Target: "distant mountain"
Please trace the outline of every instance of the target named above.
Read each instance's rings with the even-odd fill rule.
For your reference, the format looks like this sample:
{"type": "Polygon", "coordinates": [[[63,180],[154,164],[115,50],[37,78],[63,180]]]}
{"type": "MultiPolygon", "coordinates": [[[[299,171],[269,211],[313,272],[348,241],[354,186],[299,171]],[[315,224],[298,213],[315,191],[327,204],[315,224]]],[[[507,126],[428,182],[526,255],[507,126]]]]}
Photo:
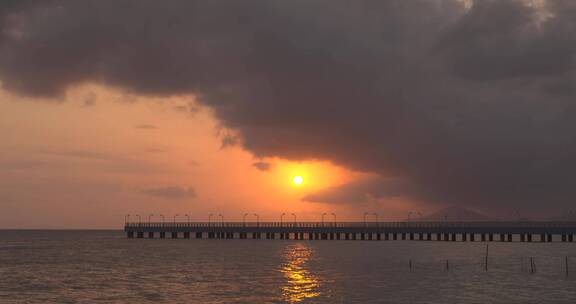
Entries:
{"type": "Polygon", "coordinates": [[[472,210],[456,206],[452,206],[439,210],[429,215],[422,218],[423,221],[496,221],[497,219],[493,218],[472,210]]]}

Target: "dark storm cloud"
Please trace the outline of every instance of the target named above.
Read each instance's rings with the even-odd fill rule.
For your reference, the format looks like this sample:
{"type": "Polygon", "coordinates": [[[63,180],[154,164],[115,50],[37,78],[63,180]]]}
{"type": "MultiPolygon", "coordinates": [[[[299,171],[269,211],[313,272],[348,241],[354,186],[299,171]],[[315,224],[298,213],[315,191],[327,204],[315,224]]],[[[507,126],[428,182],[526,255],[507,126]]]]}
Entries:
{"type": "Polygon", "coordinates": [[[4,0],[0,2],[0,18],[2,18],[2,22],[0,25],[0,29],[2,29],[2,35],[7,34],[6,28],[10,26],[10,22],[13,21],[11,17],[22,10],[30,7],[34,2],[30,0],[4,0]]]}
{"type": "Polygon", "coordinates": [[[191,187],[186,188],[178,186],[168,186],[164,187],[158,187],[148,188],[141,190],[142,193],[150,196],[173,200],[178,200],[195,198],[196,194],[195,190],[191,187]]]}
{"type": "Polygon", "coordinates": [[[478,0],[468,11],[457,0],[371,1],[318,0],[286,1],[141,1],[55,1],[55,5],[42,2],[13,14],[18,22],[8,22],[0,49],[0,75],[5,88],[28,95],[57,96],[71,85],[87,81],[98,81],[136,94],[161,96],[195,93],[200,105],[210,107],[224,126],[238,133],[224,138],[224,146],[239,143],[259,157],[279,157],[291,159],[326,159],[349,168],[380,174],[383,179],[403,180],[409,186],[403,189],[406,195],[429,202],[538,210],[568,206],[576,199],[576,186],[571,172],[576,171],[575,112],[576,5],[573,1],[549,0],[544,11],[537,11],[518,0],[478,0]]]}
{"type": "Polygon", "coordinates": [[[338,204],[361,203],[369,202],[376,199],[396,197],[403,196],[407,196],[411,194],[404,181],[396,180],[388,180],[380,178],[371,178],[358,180],[345,184],[325,189],[308,195],[303,198],[303,200],[313,202],[321,202],[338,204]]]}
{"type": "MultiPolygon", "coordinates": [[[[523,78],[539,76],[547,76],[562,75],[571,71],[574,67],[574,56],[576,48],[574,21],[566,18],[574,18],[574,11],[569,16],[558,15],[542,28],[535,21],[538,17],[536,11],[520,4],[516,1],[478,1],[475,7],[468,15],[457,22],[440,41],[440,46],[452,60],[451,65],[460,76],[481,80],[508,79],[518,77],[523,78]]],[[[572,7],[573,11],[575,6],[566,2],[559,7],[554,8],[556,14],[562,14],[565,7],[572,7]]],[[[552,1],[551,3],[562,3],[562,1],[552,1]]]]}
{"type": "Polygon", "coordinates": [[[255,167],[255,168],[261,171],[268,171],[272,168],[272,164],[267,162],[261,161],[251,164],[255,167]]]}

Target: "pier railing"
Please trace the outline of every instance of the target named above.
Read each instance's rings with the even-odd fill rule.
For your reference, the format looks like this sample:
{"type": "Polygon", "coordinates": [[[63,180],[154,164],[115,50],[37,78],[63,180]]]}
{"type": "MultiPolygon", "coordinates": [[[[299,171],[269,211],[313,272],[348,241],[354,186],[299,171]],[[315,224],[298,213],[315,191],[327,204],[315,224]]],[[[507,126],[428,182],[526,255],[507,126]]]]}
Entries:
{"type": "Polygon", "coordinates": [[[441,228],[529,228],[533,229],[536,228],[576,228],[576,221],[567,222],[549,221],[528,221],[506,222],[502,221],[482,222],[430,222],[426,221],[418,222],[378,222],[368,221],[366,222],[127,222],[124,228],[411,228],[418,229],[441,228]]]}

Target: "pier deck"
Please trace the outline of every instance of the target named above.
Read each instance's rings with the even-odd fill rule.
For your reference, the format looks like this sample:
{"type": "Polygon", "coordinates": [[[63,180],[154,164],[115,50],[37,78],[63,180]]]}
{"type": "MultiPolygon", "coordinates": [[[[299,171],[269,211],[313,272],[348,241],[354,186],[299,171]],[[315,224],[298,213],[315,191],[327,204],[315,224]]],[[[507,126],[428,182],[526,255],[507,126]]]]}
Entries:
{"type": "Polygon", "coordinates": [[[167,234],[171,238],[248,239],[261,239],[332,240],[401,240],[456,241],[517,241],[530,242],[534,241],[547,242],[556,241],[573,242],[576,231],[576,222],[534,222],[529,222],[323,222],[201,222],[146,222],[130,222],[125,224],[124,230],[128,238],[152,238],[156,237],[165,238],[167,234]]]}

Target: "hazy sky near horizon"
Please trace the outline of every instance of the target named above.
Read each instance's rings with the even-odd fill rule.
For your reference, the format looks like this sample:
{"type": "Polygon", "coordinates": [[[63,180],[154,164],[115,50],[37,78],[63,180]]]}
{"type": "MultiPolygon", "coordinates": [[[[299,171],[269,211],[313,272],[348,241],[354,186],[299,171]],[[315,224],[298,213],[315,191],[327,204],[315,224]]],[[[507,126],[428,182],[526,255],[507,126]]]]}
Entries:
{"type": "Polygon", "coordinates": [[[321,212],[336,212],[341,219],[360,219],[365,211],[380,211],[384,219],[404,219],[409,211],[429,212],[442,206],[455,205],[475,209],[500,217],[512,214],[541,218],[570,210],[576,198],[576,133],[576,2],[565,0],[482,0],[346,1],[342,0],[262,1],[136,1],[49,0],[0,2],[0,83],[0,227],[117,227],[127,213],[147,219],[149,214],[162,214],[170,221],[174,214],[190,214],[194,220],[206,220],[209,213],[240,221],[242,214],[258,212],[264,220],[278,220],[281,213],[297,213],[300,219],[319,220],[321,212]],[[296,174],[305,177],[302,186],[290,182],[296,174]]]}

